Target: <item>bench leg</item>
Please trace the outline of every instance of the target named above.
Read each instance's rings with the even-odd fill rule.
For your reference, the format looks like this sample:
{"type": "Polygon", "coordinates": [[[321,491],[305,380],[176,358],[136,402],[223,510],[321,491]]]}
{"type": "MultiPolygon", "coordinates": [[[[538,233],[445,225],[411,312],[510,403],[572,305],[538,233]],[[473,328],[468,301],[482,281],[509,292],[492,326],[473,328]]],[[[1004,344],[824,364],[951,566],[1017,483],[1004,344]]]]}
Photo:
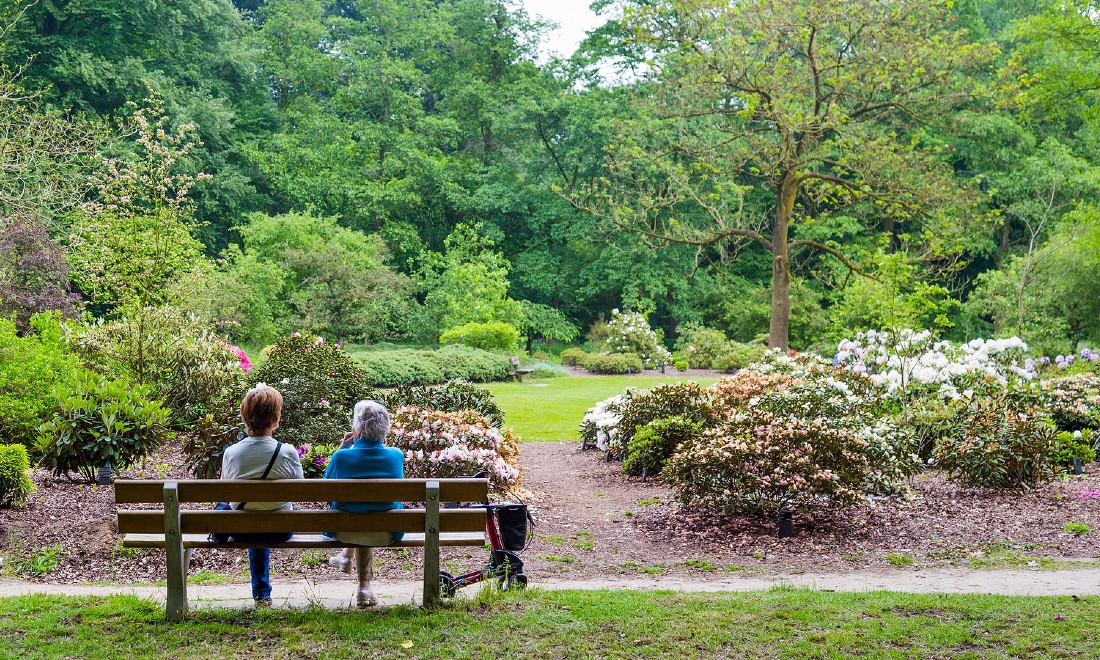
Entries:
{"type": "Polygon", "coordinates": [[[167,577],[166,617],[172,621],[181,621],[187,613],[188,607],[186,589],[187,565],[190,552],[184,549],[181,531],[177,482],[166,482],[163,491],[167,577]]]}
{"type": "Polygon", "coordinates": [[[428,606],[437,604],[440,600],[440,556],[439,533],[439,481],[429,481],[426,489],[425,512],[424,578],[423,591],[423,605],[428,606]]]}
{"type": "Polygon", "coordinates": [[[167,618],[172,621],[181,621],[188,612],[188,603],[186,586],[187,564],[185,557],[190,554],[190,550],[185,550],[181,543],[177,546],[174,542],[172,546],[166,547],[167,555],[167,591],[166,614],[167,618]]]}

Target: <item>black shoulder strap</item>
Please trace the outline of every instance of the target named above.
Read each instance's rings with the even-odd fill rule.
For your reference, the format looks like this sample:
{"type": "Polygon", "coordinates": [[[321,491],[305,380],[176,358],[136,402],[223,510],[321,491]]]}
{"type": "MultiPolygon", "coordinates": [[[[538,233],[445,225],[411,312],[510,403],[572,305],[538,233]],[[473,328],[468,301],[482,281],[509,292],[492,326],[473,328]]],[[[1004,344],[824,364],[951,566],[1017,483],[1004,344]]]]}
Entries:
{"type": "MultiPolygon", "coordinates": [[[[260,478],[260,480],[266,480],[280,452],[283,442],[278,442],[269,462],[263,474],[260,478]]],[[[237,510],[243,510],[247,502],[241,502],[237,508],[237,510]]]]}

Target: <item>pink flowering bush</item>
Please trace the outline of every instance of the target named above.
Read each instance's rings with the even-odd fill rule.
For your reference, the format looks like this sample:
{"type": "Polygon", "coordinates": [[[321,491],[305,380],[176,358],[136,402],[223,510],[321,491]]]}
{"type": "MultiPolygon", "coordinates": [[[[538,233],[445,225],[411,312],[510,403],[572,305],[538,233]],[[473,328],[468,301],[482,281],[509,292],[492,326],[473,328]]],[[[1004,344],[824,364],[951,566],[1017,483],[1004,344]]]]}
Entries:
{"type": "Polygon", "coordinates": [[[744,369],[732,376],[722,378],[710,388],[714,394],[716,404],[720,409],[727,410],[743,408],[749,405],[752,400],[757,399],[767,393],[788,388],[794,382],[790,376],[779,374],[770,374],[762,373],[753,369],[744,369]]]}
{"type": "Polygon", "coordinates": [[[414,407],[403,407],[391,412],[391,430],[386,443],[402,450],[405,455],[405,476],[412,478],[440,478],[470,476],[482,470],[488,470],[491,486],[500,489],[517,485],[522,477],[517,464],[518,454],[518,438],[509,431],[502,431],[493,427],[489,419],[473,411],[443,412],[414,407]]]}
{"type": "Polygon", "coordinates": [[[304,478],[310,479],[323,477],[331,455],[339,449],[339,444],[306,444],[296,447],[303,470],[304,478]]]}
{"type": "Polygon", "coordinates": [[[675,490],[677,499],[682,505],[733,514],[772,515],[785,508],[813,508],[848,505],[861,501],[864,495],[863,487],[872,468],[866,442],[847,429],[830,424],[824,420],[812,420],[786,416],[755,408],[732,414],[718,427],[682,444],[666,465],[663,475],[675,490]]]}
{"type": "Polygon", "coordinates": [[[245,350],[231,344],[228,344],[228,349],[236,355],[238,359],[240,367],[243,373],[246,373],[251,370],[253,366],[245,350]]]}

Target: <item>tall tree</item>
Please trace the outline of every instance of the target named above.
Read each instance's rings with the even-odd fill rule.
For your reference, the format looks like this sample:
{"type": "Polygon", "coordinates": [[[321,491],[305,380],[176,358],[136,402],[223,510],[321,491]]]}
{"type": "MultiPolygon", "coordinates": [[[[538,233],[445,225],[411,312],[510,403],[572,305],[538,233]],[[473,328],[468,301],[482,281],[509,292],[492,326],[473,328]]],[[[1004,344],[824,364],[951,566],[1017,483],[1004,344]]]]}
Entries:
{"type": "Polygon", "coordinates": [[[629,6],[625,14],[628,31],[655,54],[637,101],[638,119],[622,125],[619,141],[608,150],[608,177],[570,197],[577,206],[660,243],[681,242],[724,257],[744,241],[757,242],[773,257],[769,345],[784,349],[788,343],[792,257],[806,251],[822,251],[857,269],[842,246],[796,233],[815,224],[858,219],[867,230],[888,233],[893,248],[919,247],[924,259],[947,259],[965,233],[965,220],[971,216],[975,195],[959,187],[936,144],[924,140],[920,128],[973,99],[974,83],[966,74],[987,67],[996,49],[966,42],[965,31],[955,28],[947,0],[883,0],[862,4],[856,12],[848,0],[752,0],[736,3],[713,0],[659,0],[629,6]]]}

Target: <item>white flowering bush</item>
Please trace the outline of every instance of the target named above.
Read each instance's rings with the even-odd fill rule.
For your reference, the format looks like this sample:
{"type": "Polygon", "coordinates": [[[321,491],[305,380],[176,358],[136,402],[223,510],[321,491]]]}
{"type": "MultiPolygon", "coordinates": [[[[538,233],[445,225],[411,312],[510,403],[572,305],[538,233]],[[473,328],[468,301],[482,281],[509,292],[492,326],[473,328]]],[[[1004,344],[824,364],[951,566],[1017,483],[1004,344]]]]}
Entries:
{"type": "Polygon", "coordinates": [[[582,450],[596,449],[606,452],[611,444],[616,444],[619,426],[621,419],[623,407],[632,396],[635,391],[631,388],[621,395],[617,395],[597,403],[587,411],[580,425],[581,441],[582,450]]]}
{"type": "Polygon", "coordinates": [[[867,374],[873,382],[893,393],[905,394],[924,389],[937,388],[942,396],[956,400],[967,395],[966,390],[983,383],[1005,386],[1012,380],[1030,380],[1036,377],[1034,366],[1023,358],[1028,346],[1018,337],[1003,339],[975,339],[962,345],[935,339],[930,332],[903,329],[898,331],[870,331],[858,333],[855,340],[842,340],[838,346],[836,364],[856,373],[867,374]]]}
{"type": "Polygon", "coordinates": [[[621,312],[617,309],[612,309],[612,319],[608,322],[608,353],[637,354],[647,368],[659,367],[663,363],[672,363],[672,355],[661,343],[659,337],[651,328],[645,316],[637,312],[621,312]]]}
{"type": "Polygon", "coordinates": [[[521,475],[518,466],[518,438],[509,431],[502,431],[493,427],[489,419],[473,411],[443,412],[413,407],[402,407],[393,412],[387,444],[399,448],[405,454],[405,476],[411,478],[440,478],[470,476],[482,470],[488,470],[491,484],[498,489],[518,485],[521,475]]]}

